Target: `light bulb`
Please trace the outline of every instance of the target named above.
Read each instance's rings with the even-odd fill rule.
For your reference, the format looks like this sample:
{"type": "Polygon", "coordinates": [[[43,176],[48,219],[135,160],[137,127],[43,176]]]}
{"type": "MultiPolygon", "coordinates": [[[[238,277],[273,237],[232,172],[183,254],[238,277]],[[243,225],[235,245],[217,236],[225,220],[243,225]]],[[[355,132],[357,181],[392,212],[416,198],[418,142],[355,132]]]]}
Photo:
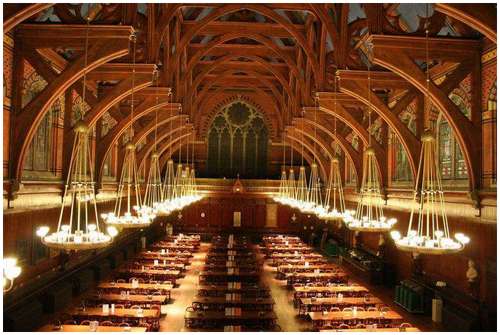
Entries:
{"type": "Polygon", "coordinates": [[[393,237],[393,240],[397,241],[401,239],[401,235],[399,231],[391,231],[391,234],[390,232],[392,239],[393,237]]]}
{"type": "Polygon", "coordinates": [[[36,235],[42,238],[46,236],[49,231],[49,227],[45,226],[41,226],[43,227],[39,227],[36,232],[36,235]]]}
{"type": "Polygon", "coordinates": [[[113,238],[113,237],[117,236],[118,232],[118,230],[113,226],[109,226],[108,228],[107,226],[107,231],[109,235],[113,238]]]}

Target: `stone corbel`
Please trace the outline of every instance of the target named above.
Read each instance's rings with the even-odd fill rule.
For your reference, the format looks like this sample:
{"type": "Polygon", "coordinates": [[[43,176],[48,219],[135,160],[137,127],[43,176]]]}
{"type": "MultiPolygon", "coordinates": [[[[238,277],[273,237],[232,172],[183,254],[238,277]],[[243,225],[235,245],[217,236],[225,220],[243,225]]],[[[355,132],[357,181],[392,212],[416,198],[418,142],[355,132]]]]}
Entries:
{"type": "Polygon", "coordinates": [[[481,199],[478,191],[475,188],[475,190],[468,192],[468,198],[471,200],[473,208],[475,209],[475,215],[476,217],[480,217],[481,215],[481,199]]]}

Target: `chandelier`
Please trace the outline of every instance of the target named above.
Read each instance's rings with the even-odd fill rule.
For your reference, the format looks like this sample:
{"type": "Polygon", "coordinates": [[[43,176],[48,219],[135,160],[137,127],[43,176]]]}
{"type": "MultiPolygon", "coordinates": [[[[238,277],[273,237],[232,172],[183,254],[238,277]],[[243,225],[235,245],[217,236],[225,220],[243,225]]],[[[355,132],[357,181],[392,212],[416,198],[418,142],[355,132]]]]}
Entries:
{"type": "Polygon", "coordinates": [[[283,164],[282,168],[280,180],[280,183],[278,191],[278,195],[273,198],[273,200],[279,203],[284,204],[285,198],[286,198],[287,182],[286,168],[283,164]]]}
{"type": "Polygon", "coordinates": [[[196,184],[196,175],[194,167],[194,141],[193,139],[192,156],[192,169],[189,164],[189,144],[187,139],[186,148],[186,164],[185,168],[181,162],[182,156],[182,141],[179,151],[179,162],[174,176],[173,160],[169,160],[167,164],[166,185],[165,185],[167,197],[166,206],[170,211],[179,210],[201,199],[202,197],[199,193],[196,184]]]}
{"type": "Polygon", "coordinates": [[[321,192],[321,184],[320,179],[318,173],[318,167],[315,161],[311,165],[311,170],[309,182],[308,193],[308,199],[305,205],[304,213],[309,214],[315,214],[317,215],[323,211],[321,192]]]}
{"type": "MultiPolygon", "coordinates": [[[[163,211],[160,212],[159,208],[164,200],[163,190],[159,162],[159,155],[157,152],[157,140],[158,118],[158,107],[155,111],[155,120],[154,143],[154,150],[152,151],[149,171],[144,198],[143,209],[145,211],[150,215],[156,216],[160,213],[164,215],[163,211]]],[[[158,87],[158,72],[155,70],[154,76],[156,79],[156,87],[158,87]]],[[[158,94],[156,94],[156,107],[159,103],[158,94]]]]}
{"type": "Polygon", "coordinates": [[[22,271],[21,267],[17,265],[17,259],[15,258],[5,258],[3,261],[3,292],[5,293],[9,291],[13,288],[14,282],[15,279],[20,275],[22,271]]]}
{"type": "Polygon", "coordinates": [[[324,211],[319,213],[318,214],[318,218],[329,221],[335,221],[350,220],[353,213],[345,209],[345,204],[343,191],[340,172],[339,161],[338,157],[334,157],[330,162],[329,179],[325,192],[324,211]]]}
{"type": "MultiPolygon", "coordinates": [[[[416,201],[418,205],[415,213],[415,207],[413,207],[410,216],[407,235],[402,237],[400,231],[392,231],[391,235],[395,242],[397,248],[404,251],[414,252],[420,254],[447,254],[459,252],[470,242],[470,238],[462,233],[456,233],[453,238],[450,233],[448,223],[445,207],[444,192],[443,193],[439,165],[439,158],[437,154],[437,146],[436,139],[430,129],[426,129],[421,139],[422,143],[417,179],[415,185],[414,202],[416,201]]],[[[426,110],[430,111],[431,103],[428,96],[430,79],[429,68],[428,43],[428,30],[426,29],[426,72],[427,78],[426,103],[426,110]]],[[[427,112],[427,123],[429,117],[427,112]]]]}
{"type": "MultiPolygon", "coordinates": [[[[107,234],[100,231],[99,221],[95,193],[92,156],[89,140],[89,127],[80,119],[74,126],[75,136],[70,160],[65,188],[56,232],[48,235],[50,228],[45,226],[37,228],[36,235],[41,238],[42,243],[50,248],[66,250],[84,250],[101,248],[110,244],[119,231],[112,227],[108,227],[107,234]],[[70,200],[69,213],[65,213],[65,203],[68,196],[70,200]],[[94,223],[88,222],[94,214],[94,223]]],[[[88,57],[88,39],[90,18],[87,18],[87,24],[85,44],[85,68],[87,67],[88,57]]],[[[83,83],[81,105],[83,111],[86,91],[86,70],[83,75],[83,83]]]]}
{"type": "Polygon", "coordinates": [[[421,254],[441,254],[454,253],[462,250],[470,240],[470,238],[461,233],[456,233],[453,239],[450,234],[447,217],[444,206],[444,198],[439,170],[439,164],[436,147],[436,142],[435,138],[430,130],[426,130],[421,138],[422,144],[419,168],[414,196],[414,201],[418,203],[417,210],[413,207],[411,212],[407,234],[406,236],[402,237],[399,231],[392,231],[391,235],[395,242],[397,248],[406,251],[415,252],[421,254]]]}
{"type": "MultiPolygon", "coordinates": [[[[379,177],[376,166],[376,161],[375,152],[371,144],[371,140],[372,134],[368,131],[369,143],[363,154],[363,177],[360,192],[360,199],[357,206],[356,212],[354,217],[345,216],[346,225],[350,230],[369,232],[388,232],[397,221],[395,218],[387,219],[383,213],[382,205],[383,200],[381,194],[381,189],[379,181],[379,177]]],[[[368,129],[371,130],[371,84],[370,65],[368,65],[368,111],[369,126],[368,129]]]]}
{"type": "Polygon", "coordinates": [[[136,149],[135,145],[132,141],[134,133],[133,131],[134,109],[135,70],[136,36],[132,34],[133,52],[133,66],[132,79],[131,102],[131,118],[129,134],[129,141],[125,147],[125,155],[119,184],[116,198],[114,211],[109,213],[104,213],[101,215],[103,219],[107,224],[122,228],[143,228],[149,226],[156,216],[149,207],[143,206],[141,197],[141,193],[136,161],[136,149]],[[124,196],[126,204],[122,207],[122,202],[124,196]],[[132,204],[135,198],[135,205],[132,204]],[[132,208],[136,212],[132,213],[132,208]]]}
{"type": "Polygon", "coordinates": [[[74,129],[76,134],[68,172],[68,177],[64,193],[63,199],[70,197],[69,215],[64,213],[66,207],[64,200],[62,204],[56,233],[49,234],[49,228],[45,226],[37,229],[36,233],[41,239],[42,243],[51,248],[67,250],[80,250],[95,249],[107,246],[111,243],[113,237],[117,235],[117,230],[109,226],[106,234],[100,231],[95,194],[95,184],[93,180],[93,167],[92,158],[88,136],[89,131],[87,126],[84,122],[80,120],[75,125],[74,129]],[[90,223],[89,220],[93,214],[96,223],[90,223]]]}
{"type": "Polygon", "coordinates": [[[283,162],[278,193],[273,199],[274,201],[279,203],[284,205],[287,197],[287,176],[286,171],[285,142],[285,133],[283,130],[282,134],[283,150],[283,162]]]}
{"type": "Polygon", "coordinates": [[[175,198],[175,172],[174,163],[172,159],[170,158],[167,163],[167,165],[164,180],[163,190],[163,194],[164,198],[158,209],[160,215],[166,215],[170,214],[170,212],[174,210],[172,206],[172,203],[175,198]]]}
{"type": "MultiPolygon", "coordinates": [[[[325,193],[325,198],[323,210],[317,214],[320,219],[331,221],[338,221],[340,224],[342,220],[347,221],[351,220],[354,211],[346,210],[340,170],[340,163],[339,158],[335,155],[330,162],[329,178],[325,193]]],[[[335,141],[334,146],[334,152],[336,155],[338,147],[337,138],[337,117],[336,119],[337,111],[337,84],[338,76],[336,75],[334,79],[334,125],[334,137],[335,141]]]]}

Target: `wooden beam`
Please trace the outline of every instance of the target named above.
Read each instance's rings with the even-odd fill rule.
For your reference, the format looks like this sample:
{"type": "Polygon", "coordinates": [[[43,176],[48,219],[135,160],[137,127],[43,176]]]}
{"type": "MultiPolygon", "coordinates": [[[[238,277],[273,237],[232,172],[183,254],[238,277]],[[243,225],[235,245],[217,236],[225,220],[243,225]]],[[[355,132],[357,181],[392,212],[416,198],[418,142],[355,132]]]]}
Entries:
{"type": "Polygon", "coordinates": [[[389,52],[394,56],[403,53],[414,59],[426,60],[426,43],[428,43],[428,55],[431,60],[439,59],[459,62],[463,61],[476,54],[481,51],[481,43],[477,40],[472,40],[438,37],[429,37],[427,41],[425,37],[390,35],[367,35],[366,42],[373,44],[373,52],[389,52]]]}
{"type": "Polygon", "coordinates": [[[36,131],[43,118],[56,99],[78,80],[82,77],[85,71],[89,71],[113,59],[121,57],[128,53],[128,40],[122,39],[114,40],[101,40],[96,42],[89,50],[87,60],[87,67],[85,67],[85,60],[83,55],[73,62],[53,81],[49,83],[42,92],[33,99],[31,101],[16,118],[14,133],[19,140],[12,147],[13,152],[12,159],[14,172],[12,174],[15,179],[21,180],[25,155],[36,131]]]}
{"type": "MultiPolygon", "coordinates": [[[[33,4],[29,4],[25,5],[21,8],[13,13],[9,13],[11,14],[6,17],[4,14],[3,27],[3,33],[6,34],[16,26],[26,20],[44,10],[54,5],[51,3],[35,3],[33,4]]],[[[4,4],[4,12],[7,6],[13,6],[13,4],[4,4]]]]}
{"type": "Polygon", "coordinates": [[[497,10],[496,5],[492,4],[454,3],[436,3],[434,6],[435,10],[455,19],[460,22],[464,23],[474,29],[478,31],[491,41],[497,44],[497,29],[496,25],[497,21],[497,10]]]}
{"type": "MultiPolygon", "coordinates": [[[[248,22],[213,21],[206,25],[199,31],[199,35],[217,35],[224,34],[228,32],[232,32],[241,33],[243,37],[245,34],[252,33],[250,34],[256,33],[279,38],[291,38],[290,33],[281,25],[274,23],[248,22]]],[[[182,25],[184,31],[191,29],[191,27],[196,25],[198,21],[184,21],[182,25]]],[[[295,24],[293,26],[299,33],[305,33],[305,25],[295,24]]]]}
{"type": "Polygon", "coordinates": [[[54,48],[58,47],[69,48],[76,48],[83,49],[85,45],[85,40],[88,29],[89,46],[91,46],[97,42],[106,42],[122,40],[128,41],[134,30],[131,26],[111,25],[80,25],[55,24],[51,25],[43,24],[21,24],[16,31],[15,37],[23,40],[24,43],[34,48],[54,48]]]}

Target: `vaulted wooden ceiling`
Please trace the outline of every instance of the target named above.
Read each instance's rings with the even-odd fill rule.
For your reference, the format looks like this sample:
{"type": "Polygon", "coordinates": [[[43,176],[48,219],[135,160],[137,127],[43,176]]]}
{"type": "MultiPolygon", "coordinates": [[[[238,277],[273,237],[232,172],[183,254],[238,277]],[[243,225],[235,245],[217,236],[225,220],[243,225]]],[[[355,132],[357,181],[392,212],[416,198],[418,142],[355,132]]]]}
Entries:
{"type": "MultiPolygon", "coordinates": [[[[90,125],[96,125],[109,115],[117,122],[112,130],[97,140],[95,165],[100,172],[105,156],[130,125],[129,108],[134,71],[135,142],[154,137],[154,111],[161,113],[159,127],[160,148],[165,149],[180,143],[171,139],[171,131],[187,136],[204,137],[214,106],[228,95],[245,96],[260,105],[272,122],[274,141],[280,141],[285,133],[287,143],[302,143],[311,148],[310,153],[327,166],[327,159],[335,155],[331,143],[336,141],[358,172],[361,166],[361,149],[355,150],[346,139],[351,134],[358,136],[365,147],[373,133],[368,127],[366,111],[369,102],[383,131],[393,131],[406,149],[413,175],[417,168],[423,117],[417,117],[417,133],[413,134],[398,116],[414,100],[420,105],[426,89],[425,32],[428,21],[430,77],[434,79],[446,74],[444,81],[431,81],[429,96],[438,112],[444,115],[452,127],[467,163],[471,190],[479,184],[481,139],[479,97],[474,98],[470,119],[463,115],[447,96],[467,76],[472,76],[473,84],[478,82],[481,46],[485,43],[496,43],[496,9],[494,5],[438,4],[431,6],[427,20],[425,5],[397,4],[214,4],[115,4],[71,4],[4,4],[4,32],[12,32],[15,39],[15,59],[18,76],[22,58],[26,59],[49,84],[44,91],[23,108],[16,109],[11,123],[16,140],[13,144],[11,178],[20,180],[26,151],[41,120],[54,101],[70,87],[81,93],[84,72],[90,92],[85,98],[89,108],[84,119],[90,125]],[[90,16],[88,61],[85,65],[83,53],[86,33],[85,19],[90,16]],[[137,34],[136,66],[132,65],[130,34],[137,34]],[[372,98],[368,98],[367,66],[370,62],[372,98]],[[315,126],[320,134],[317,138],[304,136],[311,133],[315,126]],[[337,133],[333,133],[333,117],[338,120],[337,133]],[[313,113],[318,102],[321,113],[313,113]]],[[[387,144],[373,140],[382,181],[386,181],[387,144]]],[[[138,154],[142,164],[150,151],[144,147],[138,154]]],[[[65,141],[73,138],[69,122],[65,130],[65,141]]]]}

